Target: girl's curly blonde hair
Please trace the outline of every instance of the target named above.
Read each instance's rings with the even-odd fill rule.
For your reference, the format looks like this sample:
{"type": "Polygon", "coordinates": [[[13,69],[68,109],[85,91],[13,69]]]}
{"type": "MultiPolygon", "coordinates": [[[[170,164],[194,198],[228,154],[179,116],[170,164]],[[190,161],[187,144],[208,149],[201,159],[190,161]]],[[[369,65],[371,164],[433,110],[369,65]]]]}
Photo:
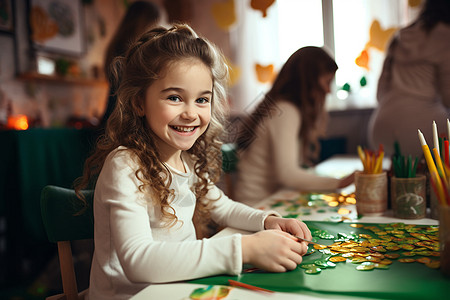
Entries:
{"type": "Polygon", "coordinates": [[[213,94],[211,104],[211,121],[206,131],[197,139],[192,148],[187,151],[194,162],[194,170],[199,179],[193,188],[197,199],[196,212],[196,217],[204,222],[209,221],[209,202],[205,198],[209,184],[218,182],[221,170],[221,143],[219,139],[223,132],[227,110],[226,91],[228,76],[228,69],[223,56],[219,49],[206,39],[200,38],[190,26],[183,24],[177,24],[169,29],[158,27],[146,32],[129,48],[124,57],[116,57],[111,68],[111,72],[115,79],[114,84],[118,85],[117,96],[117,104],[107,123],[105,134],[99,137],[94,153],[86,160],[83,175],[75,183],[75,189],[80,199],[84,200],[81,195],[81,190],[93,187],[108,154],[119,146],[124,146],[136,157],[139,167],[134,174],[141,182],[139,189],[160,206],[162,215],[173,225],[178,220],[174,210],[170,205],[174,191],[169,189],[172,179],[170,172],[161,160],[155,141],[157,136],[149,127],[145,117],[139,116],[139,108],[143,106],[147,89],[154,81],[159,79],[168,65],[184,59],[198,59],[208,67],[211,71],[213,83],[213,94]]]}

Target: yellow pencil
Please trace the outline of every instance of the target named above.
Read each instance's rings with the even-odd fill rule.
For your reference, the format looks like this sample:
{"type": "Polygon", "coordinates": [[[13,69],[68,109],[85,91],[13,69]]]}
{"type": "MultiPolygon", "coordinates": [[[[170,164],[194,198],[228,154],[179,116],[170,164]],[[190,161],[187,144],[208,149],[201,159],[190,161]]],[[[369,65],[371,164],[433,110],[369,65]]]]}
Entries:
{"type": "Polygon", "coordinates": [[[363,151],[361,146],[358,145],[357,147],[357,151],[361,161],[362,162],[364,171],[367,171],[366,160],[365,155],[363,151]]]}
{"type": "Polygon", "coordinates": [[[437,190],[438,198],[442,205],[445,205],[446,201],[444,200],[446,199],[441,181],[436,167],[425,139],[421,131],[419,130],[418,129],[418,134],[420,142],[421,142],[422,148],[428,167],[430,174],[434,180],[433,180],[435,184],[437,190]]]}
{"type": "Polygon", "coordinates": [[[438,171],[441,175],[445,183],[447,183],[447,179],[446,175],[442,162],[441,158],[440,158],[438,150],[435,148],[433,148],[433,152],[435,157],[437,169],[438,171]]]}
{"type": "Polygon", "coordinates": [[[374,168],[374,173],[381,173],[382,169],[382,163],[384,156],[384,152],[380,152],[380,153],[376,161],[375,170],[374,168]]]}

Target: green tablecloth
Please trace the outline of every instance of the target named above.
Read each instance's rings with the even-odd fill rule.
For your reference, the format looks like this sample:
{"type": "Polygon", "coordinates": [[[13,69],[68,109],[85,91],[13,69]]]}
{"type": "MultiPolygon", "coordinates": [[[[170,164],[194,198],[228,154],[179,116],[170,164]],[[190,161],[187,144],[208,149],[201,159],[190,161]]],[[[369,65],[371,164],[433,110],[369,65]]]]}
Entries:
{"type": "Polygon", "coordinates": [[[92,146],[93,131],[89,130],[66,129],[34,129],[22,131],[0,131],[0,139],[2,143],[0,150],[1,163],[2,167],[0,173],[0,211],[2,215],[14,216],[19,219],[22,224],[27,237],[40,240],[48,240],[42,224],[39,204],[41,191],[44,186],[50,184],[66,187],[72,187],[73,180],[82,174],[84,162],[92,146]]]}
{"type": "MultiPolygon", "coordinates": [[[[355,270],[356,265],[351,263],[337,263],[337,267],[324,269],[321,273],[313,275],[305,274],[305,270],[299,267],[295,270],[284,273],[244,273],[238,277],[230,276],[218,276],[199,279],[190,282],[201,284],[217,284],[228,285],[228,279],[232,279],[264,288],[281,292],[304,293],[317,295],[327,298],[333,295],[343,297],[348,296],[384,299],[448,299],[450,295],[450,278],[443,277],[439,270],[429,268],[423,264],[416,262],[407,264],[394,261],[388,270],[375,269],[370,271],[359,271],[355,270]]],[[[324,230],[334,234],[341,233],[351,234],[351,232],[374,234],[370,231],[360,228],[351,228],[348,223],[339,223],[312,221],[306,221],[309,227],[324,230]]],[[[312,262],[321,257],[322,253],[316,252],[304,258],[304,263],[312,262]]],[[[331,244],[330,240],[318,240],[326,244],[331,244]]]]}
{"type": "Polygon", "coordinates": [[[72,187],[73,180],[81,175],[84,162],[92,146],[93,131],[89,130],[65,129],[33,129],[24,131],[0,131],[0,139],[2,143],[0,150],[1,163],[0,176],[0,215],[14,215],[22,222],[23,228],[30,238],[47,241],[47,238],[42,223],[40,212],[40,193],[44,186],[50,184],[66,187],[72,187]]]}
{"type": "Polygon", "coordinates": [[[32,278],[42,271],[49,259],[56,254],[56,246],[48,241],[42,222],[40,208],[40,196],[42,188],[49,184],[65,187],[72,187],[73,181],[82,174],[84,162],[92,148],[95,135],[94,131],[86,129],[81,130],[66,128],[62,129],[33,129],[22,131],[0,131],[0,217],[2,222],[0,258],[3,263],[0,268],[1,286],[8,286],[23,282],[32,278]]]}

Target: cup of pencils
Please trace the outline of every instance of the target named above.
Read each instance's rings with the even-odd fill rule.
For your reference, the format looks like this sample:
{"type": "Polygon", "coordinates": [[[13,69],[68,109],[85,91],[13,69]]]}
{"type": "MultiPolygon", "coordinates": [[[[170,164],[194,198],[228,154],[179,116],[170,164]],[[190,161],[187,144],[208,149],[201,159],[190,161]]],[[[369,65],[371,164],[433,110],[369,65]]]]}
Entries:
{"type": "Polygon", "coordinates": [[[433,120],[433,148],[431,153],[424,136],[419,128],[418,135],[430,175],[430,182],[438,200],[439,206],[439,219],[440,259],[441,263],[440,268],[442,273],[447,276],[450,276],[450,192],[450,173],[449,146],[448,137],[450,137],[450,121],[447,119],[448,136],[441,143],[439,138],[436,124],[433,120]]]}
{"type": "Polygon", "coordinates": [[[416,175],[418,161],[418,157],[416,157],[413,163],[411,155],[406,158],[400,155],[401,156],[394,156],[392,162],[394,174],[391,178],[391,201],[394,217],[405,219],[417,219],[424,218],[426,214],[426,175],[416,175]]]}
{"type": "Polygon", "coordinates": [[[382,163],[384,155],[383,147],[382,144],[377,152],[366,149],[362,149],[359,145],[357,151],[363,165],[363,171],[359,171],[355,173],[355,190],[356,206],[358,215],[370,215],[374,216],[381,215],[387,210],[387,201],[388,197],[387,192],[387,174],[382,168],[382,163]]]}

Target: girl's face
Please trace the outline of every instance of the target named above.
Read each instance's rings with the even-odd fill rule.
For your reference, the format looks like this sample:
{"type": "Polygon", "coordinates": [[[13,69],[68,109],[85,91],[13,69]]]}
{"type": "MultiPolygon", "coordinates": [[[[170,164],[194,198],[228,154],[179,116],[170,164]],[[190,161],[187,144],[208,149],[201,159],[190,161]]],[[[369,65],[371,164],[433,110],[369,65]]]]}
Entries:
{"type": "Polygon", "coordinates": [[[163,157],[169,157],[181,151],[190,149],[198,138],[206,131],[211,117],[211,109],[212,91],[213,85],[211,72],[207,66],[198,59],[185,59],[180,61],[169,64],[161,78],[153,82],[146,92],[143,112],[149,125],[152,130],[159,138],[156,142],[163,157]]]}
{"type": "Polygon", "coordinates": [[[323,75],[319,76],[319,85],[327,95],[329,93],[331,92],[331,88],[330,87],[333,80],[335,76],[335,73],[331,73],[333,72],[329,73],[324,73],[323,75]]]}

